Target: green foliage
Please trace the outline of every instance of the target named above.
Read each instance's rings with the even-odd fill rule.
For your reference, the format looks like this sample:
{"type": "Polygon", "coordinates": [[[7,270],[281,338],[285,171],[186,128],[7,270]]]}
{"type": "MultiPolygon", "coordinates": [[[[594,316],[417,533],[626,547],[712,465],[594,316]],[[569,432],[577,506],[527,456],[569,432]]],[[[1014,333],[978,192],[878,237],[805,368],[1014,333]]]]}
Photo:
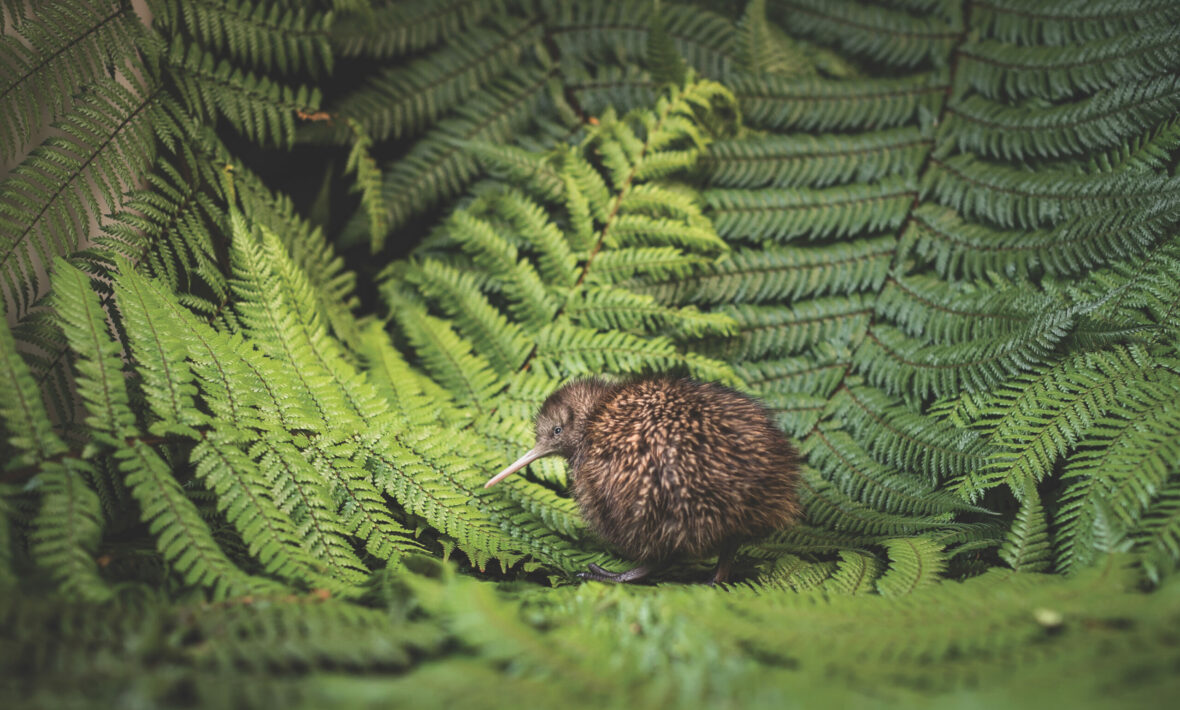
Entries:
{"type": "Polygon", "coordinates": [[[0,327],[0,441],[0,693],[26,706],[503,705],[737,707],[804,705],[1145,705],[1174,694],[1180,523],[1180,132],[1175,2],[752,1],[742,7],[622,1],[294,2],[151,0],[148,26],[128,2],[56,2],[2,4],[0,151],[13,166],[0,181],[0,278],[8,321],[0,327]],[[561,461],[545,460],[488,492],[482,482],[532,444],[531,417],[551,390],[574,376],[669,372],[724,382],[760,397],[801,450],[804,522],[740,548],[734,584],[723,591],[697,584],[711,560],[687,560],[639,588],[578,583],[573,575],[591,563],[624,566],[581,520],[561,461]],[[325,187],[312,208],[292,174],[325,187]],[[294,146],[289,176],[267,164],[294,146]]]}

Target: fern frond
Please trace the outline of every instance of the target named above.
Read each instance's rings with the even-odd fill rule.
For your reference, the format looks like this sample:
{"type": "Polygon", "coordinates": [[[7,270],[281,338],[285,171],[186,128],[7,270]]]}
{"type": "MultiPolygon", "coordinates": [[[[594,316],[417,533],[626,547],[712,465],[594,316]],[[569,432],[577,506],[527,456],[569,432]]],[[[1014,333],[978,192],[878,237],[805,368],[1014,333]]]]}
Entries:
{"type": "Polygon", "coordinates": [[[858,595],[870,593],[875,589],[875,585],[883,570],[883,564],[878,558],[859,552],[842,550],[839,554],[840,560],[835,573],[823,584],[823,588],[844,595],[858,595]]]}
{"type": "Polygon", "coordinates": [[[807,57],[791,38],[767,21],[766,0],[750,0],[736,25],[735,52],[739,66],[745,71],[755,74],[770,74],[786,76],[811,74],[815,71],[807,57]]]}
{"type": "Polygon", "coordinates": [[[754,360],[772,356],[782,356],[798,353],[817,344],[839,347],[852,347],[861,341],[869,324],[872,310],[870,303],[861,294],[804,300],[791,307],[737,304],[719,309],[736,322],[736,334],[728,339],[709,341],[710,351],[741,360],[754,360]]]}
{"type": "Polygon", "coordinates": [[[226,2],[222,0],[199,0],[195,2],[163,1],[153,2],[154,20],[174,33],[182,27],[205,45],[216,50],[224,50],[237,61],[265,71],[276,70],[284,75],[304,70],[315,76],[332,70],[332,56],[328,39],[332,18],[331,13],[316,13],[303,8],[245,2],[226,2]]]}
{"type": "Polygon", "coordinates": [[[1133,181],[1123,174],[1083,176],[1072,173],[1043,170],[1037,173],[992,163],[984,163],[969,155],[958,155],[945,160],[930,158],[930,168],[921,180],[922,196],[956,209],[965,218],[979,218],[1006,228],[1032,229],[1050,226],[1072,218],[1092,218],[1112,214],[1124,218],[1140,210],[1152,210],[1171,207],[1176,201],[1180,183],[1165,176],[1137,175],[1133,181]]]}
{"type": "Polygon", "coordinates": [[[902,330],[884,324],[872,326],[852,357],[856,367],[871,384],[895,395],[905,393],[922,398],[952,396],[964,391],[984,391],[1007,378],[1051,359],[1058,344],[1064,340],[1076,318],[1071,309],[1062,309],[1041,314],[1021,324],[1018,330],[953,344],[926,344],[925,339],[908,337],[902,330]]]}
{"type": "Polygon", "coordinates": [[[735,324],[723,313],[703,313],[693,307],[671,308],[658,304],[652,297],[620,289],[584,289],[565,304],[564,311],[575,324],[603,330],[617,330],[633,332],[662,332],[675,337],[699,338],[707,335],[722,336],[731,334],[735,324]]]}
{"type": "Polygon", "coordinates": [[[156,133],[171,134],[175,132],[166,113],[160,110],[160,84],[131,82],[129,88],[112,79],[95,83],[56,124],[63,134],[49,138],[23,161],[0,185],[0,278],[12,301],[8,311],[20,318],[44,288],[38,281],[36,264],[47,264],[53,257],[72,253],[89,230],[89,220],[98,218],[102,211],[121,203],[123,191],[136,183],[154,155],[156,133]]]}
{"type": "MultiPolygon", "coordinates": [[[[1155,509],[1167,506],[1169,483],[1174,473],[1180,416],[1174,405],[1180,385],[1174,373],[1163,372],[1151,388],[1142,386],[1135,397],[1121,396],[1117,407],[1103,413],[1100,421],[1083,432],[1078,450],[1067,460],[1061,479],[1065,485],[1058,506],[1057,567],[1065,571],[1074,571],[1093,561],[1103,516],[1113,516],[1138,536],[1146,537],[1155,509]]],[[[1149,559],[1158,567],[1163,559],[1148,544],[1140,548],[1150,573],[1149,559]]]]}
{"type": "Polygon", "coordinates": [[[383,201],[381,172],[371,154],[373,143],[372,139],[360,124],[353,119],[349,118],[345,121],[354,134],[353,146],[346,161],[345,171],[355,173],[356,179],[353,190],[361,193],[361,204],[369,219],[370,249],[374,252],[379,251],[389,227],[385,222],[387,211],[383,201]]]}
{"type": "Polygon", "coordinates": [[[386,289],[383,295],[392,308],[394,318],[422,359],[426,368],[433,378],[463,405],[473,407],[478,412],[500,387],[493,369],[485,357],[471,351],[470,344],[455,334],[445,322],[428,314],[424,306],[409,300],[393,289],[386,289]]]}
{"type": "Polygon", "coordinates": [[[105,444],[114,445],[135,432],[136,420],[130,406],[127,390],[123,380],[120,345],[109,334],[104,312],[87,276],[61,259],[54,261],[54,306],[62,329],[73,352],[86,354],[75,362],[77,389],[89,412],[87,423],[96,439],[105,444]]]}
{"type": "Polygon", "coordinates": [[[594,117],[610,112],[625,111],[653,104],[661,87],[648,72],[633,64],[622,67],[592,63],[588,66],[571,68],[563,79],[568,93],[576,99],[578,105],[585,114],[594,117]]]}
{"type": "Polygon", "coordinates": [[[876,460],[912,474],[926,476],[932,484],[954,477],[965,475],[986,465],[988,450],[979,440],[978,431],[958,430],[941,421],[915,411],[881,391],[850,379],[829,399],[828,414],[837,419],[859,441],[867,441],[867,451],[876,460]]]}
{"type": "Polygon", "coordinates": [[[1140,170],[1160,173],[1165,171],[1169,156],[1180,144],[1180,116],[1174,116],[1170,119],[1160,122],[1108,151],[1091,157],[1089,162],[1090,170],[1096,172],[1112,172],[1118,170],[1140,170]]]}
{"type": "Polygon", "coordinates": [[[776,3],[776,10],[784,24],[822,43],[838,45],[843,50],[891,65],[907,67],[942,63],[960,36],[963,29],[931,14],[922,17],[849,0],[787,0],[776,3]]]}
{"type": "Polygon", "coordinates": [[[100,575],[96,557],[103,530],[103,516],[99,498],[87,481],[95,473],[87,462],[76,458],[67,457],[57,461],[43,462],[35,480],[41,501],[30,537],[31,551],[39,565],[53,576],[65,591],[87,601],[104,601],[112,596],[111,586],[100,575]]]}
{"type": "Polygon", "coordinates": [[[219,547],[195,506],[185,495],[164,459],[144,441],[136,426],[136,418],[130,406],[119,358],[120,346],[109,336],[103,310],[86,276],[59,258],[55,263],[53,279],[55,304],[64,331],[74,352],[87,354],[75,361],[78,390],[91,414],[87,420],[96,441],[115,448],[114,456],[130,490],[140,506],[141,516],[156,539],[157,548],[188,584],[210,587],[218,596],[271,588],[270,582],[249,576],[234,565],[219,547]]]}
{"type": "Polygon", "coordinates": [[[903,127],[850,135],[785,135],[771,134],[758,138],[749,137],[714,142],[701,162],[711,186],[735,188],[784,187],[826,187],[837,184],[874,182],[890,176],[912,174],[931,147],[931,142],[916,128],[903,127]]]}
{"type": "Polygon", "coordinates": [[[889,465],[880,463],[847,432],[837,430],[827,431],[817,429],[801,442],[800,449],[823,476],[848,497],[876,510],[897,514],[928,516],[951,513],[969,508],[961,500],[946,492],[935,490],[935,486],[927,480],[923,481],[913,472],[895,469],[889,465]]]}
{"type": "Polygon", "coordinates": [[[560,174],[553,166],[551,156],[538,155],[534,152],[513,146],[480,142],[464,142],[461,147],[478,158],[485,171],[497,179],[517,185],[544,200],[552,202],[560,201],[564,194],[564,181],[560,174]]]}
{"type": "Polygon", "coordinates": [[[918,590],[934,585],[946,567],[941,545],[925,537],[913,537],[891,540],[884,543],[889,555],[891,566],[877,581],[877,589],[883,596],[894,597],[908,595],[918,590]]]}
{"type": "Polygon", "coordinates": [[[208,287],[219,299],[228,296],[228,287],[219,259],[215,236],[225,231],[225,215],[213,196],[204,190],[214,178],[212,165],[205,163],[175,165],[167,159],[157,159],[151,172],[145,176],[146,189],[132,191],[125,198],[121,209],[112,215],[99,234],[93,238],[94,246],[73,256],[78,261],[92,261],[113,269],[113,259],[119,257],[140,265],[146,272],[164,280],[176,291],[191,293],[208,287]]]}
{"type": "Polygon", "coordinates": [[[1174,70],[1180,60],[1180,51],[1177,46],[1180,36],[1174,23],[1170,23],[1082,43],[1060,44],[1039,40],[1032,46],[985,40],[961,48],[957,80],[990,99],[1037,97],[1056,101],[1115,87],[1140,77],[1164,74],[1174,70]]]}
{"type": "MultiPolygon", "coordinates": [[[[531,67],[525,67],[508,74],[456,109],[453,116],[446,118],[417,142],[407,155],[386,168],[382,202],[387,205],[389,230],[396,230],[414,214],[456,194],[471,182],[477,173],[478,159],[461,148],[463,141],[504,142],[531,120],[551,73],[531,67]]],[[[355,240],[366,231],[359,221],[354,221],[344,236],[345,240],[355,240]]]]}
{"type": "Polygon", "coordinates": [[[780,540],[792,549],[823,551],[861,547],[895,537],[908,537],[934,531],[964,535],[973,540],[986,539],[987,529],[949,522],[947,512],[939,512],[929,515],[898,514],[878,510],[843,493],[837,486],[822,479],[814,470],[805,471],[806,482],[800,489],[800,501],[808,515],[808,527],[800,526],[776,533],[768,539],[771,544],[780,540]]]}
{"type": "Polygon", "coordinates": [[[751,585],[767,591],[778,591],[801,592],[819,588],[828,582],[836,570],[836,564],[830,561],[814,562],[790,554],[777,557],[769,568],[763,570],[751,585]]]}
{"type": "Polygon", "coordinates": [[[1176,571],[1180,557],[1180,498],[1173,483],[1144,520],[1139,533],[1134,538],[1145,573],[1153,583],[1159,584],[1168,576],[1176,571]]]}
{"type": "MultiPolygon", "coordinates": [[[[647,0],[614,0],[598,3],[571,3],[558,0],[546,0],[544,8],[548,21],[548,33],[562,48],[563,54],[590,64],[614,64],[620,59],[635,58],[654,59],[648,55],[654,5],[647,0]]],[[[676,53],[702,76],[717,78],[727,77],[733,70],[733,25],[721,16],[709,11],[685,5],[667,5],[660,8],[660,16],[664,30],[676,53]]]]}
{"type": "MultiPolygon", "coordinates": [[[[344,260],[322,229],[316,227],[299,215],[290,197],[271,191],[259,176],[243,166],[234,164],[235,159],[227,148],[207,126],[200,130],[196,147],[201,157],[210,161],[216,170],[223,170],[227,164],[233,167],[232,195],[223,195],[228,202],[236,199],[257,224],[267,227],[283,241],[291,259],[314,287],[316,310],[342,339],[349,340],[355,336],[355,317],[353,312],[359,304],[355,291],[356,275],[345,267],[344,260]]],[[[229,234],[229,212],[223,209],[221,234],[229,234]]]]}
{"type": "MultiPolygon", "coordinates": [[[[148,431],[158,436],[177,434],[194,437],[196,433],[194,427],[208,424],[208,419],[196,408],[194,399],[197,391],[192,370],[187,364],[183,340],[161,321],[155,308],[149,306],[149,296],[140,282],[134,276],[127,276],[115,284],[115,295],[142,382],[143,395],[149,407],[160,420],[149,425],[148,431]]],[[[131,264],[123,262],[119,266],[120,272],[133,273],[131,264]]]]}
{"type": "Polygon", "coordinates": [[[537,349],[532,363],[554,380],[567,375],[591,375],[603,372],[662,372],[686,368],[695,377],[732,383],[733,375],[719,375],[729,369],[720,362],[689,357],[677,351],[670,339],[636,336],[626,332],[607,332],[561,323],[556,323],[536,333],[537,349]]]}
{"type": "Polygon", "coordinates": [[[415,270],[409,270],[405,276],[406,280],[418,288],[424,296],[436,301],[444,312],[454,319],[460,334],[471,342],[473,347],[486,354],[493,369],[501,375],[511,373],[521,366],[534,345],[523,334],[519,325],[508,320],[480,291],[471,274],[462,272],[435,261],[427,261],[415,270]]]}
{"type": "Polygon", "coordinates": [[[287,580],[347,595],[356,594],[355,584],[360,582],[368,570],[356,558],[333,519],[305,498],[300,501],[292,497],[290,488],[322,495],[325,491],[312,475],[305,475],[292,487],[292,468],[298,468],[293,457],[281,458],[276,445],[271,446],[256,464],[240,447],[244,443],[231,440],[242,435],[216,433],[197,444],[192,453],[195,474],[218,498],[218,506],[246,543],[249,553],[259,561],[267,572],[287,580]]]}
{"type": "Polygon", "coordinates": [[[982,473],[982,479],[960,481],[965,493],[972,496],[987,487],[1006,482],[1016,494],[1048,475],[1056,461],[1070,452],[1093,426],[1105,423],[1108,416],[1118,417],[1125,408],[1139,408],[1155,399],[1154,366],[1139,347],[1121,347],[1111,350],[1079,354],[1033,374],[1021,375],[994,393],[996,404],[1002,403],[1004,416],[991,424],[994,428],[991,438],[998,447],[992,462],[982,473]]]}
{"type": "Polygon", "coordinates": [[[1001,282],[984,292],[968,287],[948,284],[940,280],[920,275],[889,277],[876,300],[876,312],[880,320],[896,325],[912,337],[924,338],[932,344],[955,344],[982,338],[1017,337],[1029,327],[1030,322],[1044,319],[1068,327],[1075,315],[1083,310],[1084,306],[1060,302],[1061,298],[1048,295],[1025,286],[1010,286],[1001,282]]]}
{"type": "Polygon", "coordinates": [[[719,234],[726,238],[750,241],[839,238],[866,231],[882,231],[898,227],[906,217],[916,195],[913,185],[905,179],[889,178],[878,183],[827,188],[822,190],[794,189],[731,190],[711,189],[703,192],[719,234]]]}
{"type": "Polygon", "coordinates": [[[594,269],[587,274],[586,283],[608,285],[626,282],[636,278],[674,280],[687,277],[715,261],[702,255],[687,253],[676,247],[636,247],[617,249],[601,252],[595,258],[594,269]]]}
{"type": "Polygon", "coordinates": [[[1018,571],[1041,572],[1047,569],[1051,561],[1052,550],[1045,512],[1036,490],[1030,487],[1023,492],[1020,508],[1014,521],[998,551],[1000,558],[1011,567],[1018,571]]]}
{"type": "Polygon", "coordinates": [[[776,416],[779,425],[795,437],[803,436],[814,428],[827,406],[828,399],[841,383],[847,371],[846,353],[820,346],[811,350],[806,356],[756,361],[739,362],[735,368],[741,378],[776,416]]]}
{"type": "Polygon", "coordinates": [[[1180,79],[1167,75],[1143,82],[1125,83],[1077,101],[1053,106],[1011,106],[975,96],[952,102],[947,109],[947,117],[941,128],[943,135],[952,136],[959,150],[973,152],[983,157],[1018,160],[1042,157],[1055,158],[1087,156],[1093,152],[1117,147],[1155,125],[1161,120],[1173,117],[1180,108],[1180,79]]]}
{"type": "Polygon", "coordinates": [[[885,280],[896,244],[892,237],[878,237],[824,246],[795,247],[769,244],[758,248],[743,248],[727,254],[690,275],[682,271],[667,274],[651,272],[633,285],[636,291],[653,295],[662,303],[730,304],[795,302],[808,297],[853,293],[879,289],[885,280]]]}
{"type": "Polygon", "coordinates": [[[504,0],[462,0],[440,7],[436,0],[412,0],[408,2],[385,5],[373,9],[368,13],[346,13],[331,26],[331,38],[333,45],[345,56],[392,57],[427,48],[474,26],[486,17],[502,8],[504,0]]]}
{"type": "Polygon", "coordinates": [[[1068,275],[1082,273],[1115,257],[1130,259],[1143,254],[1163,235],[1180,213],[1180,207],[1166,203],[1147,206],[1142,210],[1123,213],[1114,211],[1066,220],[1048,229],[1027,229],[1003,230],[963,219],[957,212],[926,202],[913,211],[902,236],[902,253],[916,253],[928,261],[941,277],[979,278],[991,272],[1021,276],[1042,271],[1049,274],[1068,275]]]}
{"type": "MultiPolygon", "coordinates": [[[[131,6],[121,2],[64,1],[44,4],[24,22],[13,22],[13,33],[5,32],[0,39],[0,105],[5,107],[6,119],[0,123],[0,155],[7,160],[19,155],[22,147],[43,125],[56,119],[69,110],[84,86],[101,81],[105,67],[124,67],[134,60],[132,52],[140,35],[140,24],[131,6]]],[[[14,20],[24,15],[14,10],[14,20]]]]}
{"type": "Polygon", "coordinates": [[[178,34],[167,53],[167,60],[179,94],[187,110],[193,114],[210,118],[222,116],[237,130],[255,142],[283,146],[293,145],[295,135],[295,117],[297,112],[313,113],[319,108],[320,90],[303,86],[294,87],[276,82],[264,76],[249,73],[223,59],[219,60],[196,43],[186,44],[178,34]]]}
{"type": "Polygon", "coordinates": [[[944,98],[947,87],[945,76],[937,72],[893,79],[855,80],[832,80],[813,78],[787,78],[736,75],[726,81],[738,99],[743,114],[752,124],[760,128],[779,130],[838,131],[891,128],[913,123],[923,112],[936,116],[944,98]]]}
{"type": "Polygon", "coordinates": [[[649,28],[645,51],[645,58],[654,80],[661,84],[680,85],[684,83],[687,73],[687,64],[677,51],[672,39],[665,27],[658,3],[655,3],[648,22],[649,28]]]}
{"type": "Polygon", "coordinates": [[[518,250],[497,232],[493,224],[487,221],[473,218],[468,213],[458,212],[449,221],[449,235],[472,257],[475,264],[496,274],[487,288],[499,292],[507,301],[507,311],[524,324],[534,326],[551,321],[558,309],[558,303],[552,294],[548,293],[539,273],[528,260],[521,259],[518,250]]]}
{"type": "Polygon", "coordinates": [[[56,433],[42,399],[39,388],[28,365],[17,351],[16,343],[5,319],[0,325],[0,420],[7,435],[5,440],[16,453],[7,466],[15,468],[34,465],[50,460],[64,451],[66,446],[56,433]]]}
{"type": "Polygon", "coordinates": [[[1165,0],[1154,0],[1129,6],[1114,2],[1091,3],[1086,0],[1066,0],[1030,13],[1025,3],[1020,0],[998,0],[979,7],[972,17],[972,24],[984,38],[991,37],[1011,44],[1056,46],[1084,43],[1158,27],[1172,27],[1180,16],[1180,12],[1175,5],[1165,0]]]}
{"type": "MultiPolygon", "coordinates": [[[[474,28],[455,38],[443,48],[408,64],[395,66],[370,76],[363,86],[343,97],[332,109],[332,113],[357,122],[368,135],[378,141],[414,134],[435,121],[521,63],[522,54],[540,39],[540,25],[535,21],[505,19],[492,27],[474,28]]],[[[349,135],[345,125],[340,125],[330,135],[341,141],[349,135]]]]}

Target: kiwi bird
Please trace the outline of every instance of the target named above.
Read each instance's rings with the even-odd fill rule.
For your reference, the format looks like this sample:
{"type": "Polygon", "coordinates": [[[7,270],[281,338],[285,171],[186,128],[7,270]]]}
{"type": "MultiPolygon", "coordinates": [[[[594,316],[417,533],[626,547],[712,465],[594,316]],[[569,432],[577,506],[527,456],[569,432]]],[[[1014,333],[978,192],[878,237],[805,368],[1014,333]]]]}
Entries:
{"type": "Polygon", "coordinates": [[[574,381],[550,394],[535,417],[535,447],[485,483],[489,487],[541,457],[559,455],[569,459],[571,491],[590,527],[638,566],[615,574],[593,564],[580,578],[628,583],[642,579],[654,569],[675,559],[696,559],[719,555],[713,583],[727,581],[732,556],[739,543],[791,524],[801,515],[796,495],[798,452],[756,400],[719,384],[659,376],[614,383],[597,378],[574,381]]]}

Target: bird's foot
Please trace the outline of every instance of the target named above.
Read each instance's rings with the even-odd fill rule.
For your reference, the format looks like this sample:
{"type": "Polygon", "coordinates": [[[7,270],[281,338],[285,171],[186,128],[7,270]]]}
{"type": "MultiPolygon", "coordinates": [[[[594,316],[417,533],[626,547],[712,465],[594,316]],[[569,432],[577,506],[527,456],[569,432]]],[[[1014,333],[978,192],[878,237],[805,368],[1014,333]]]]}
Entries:
{"type": "Polygon", "coordinates": [[[652,571],[648,565],[640,565],[628,570],[616,573],[608,571],[596,564],[590,563],[587,571],[577,573],[578,577],[583,580],[619,583],[626,583],[638,581],[644,578],[652,571]]]}
{"type": "Polygon", "coordinates": [[[736,542],[731,540],[723,544],[719,553],[718,562],[713,575],[708,586],[725,588],[731,571],[734,555],[738,546],[736,542]]]}

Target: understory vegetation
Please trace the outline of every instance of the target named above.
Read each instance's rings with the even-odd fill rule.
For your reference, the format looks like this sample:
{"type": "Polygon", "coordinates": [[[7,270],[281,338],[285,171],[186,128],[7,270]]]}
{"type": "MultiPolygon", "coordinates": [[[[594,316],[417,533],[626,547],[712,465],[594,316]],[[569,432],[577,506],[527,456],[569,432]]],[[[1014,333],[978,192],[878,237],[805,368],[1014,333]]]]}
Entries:
{"type": "Polygon", "coordinates": [[[543,0],[147,0],[0,0],[0,151],[11,168],[0,181],[0,283],[7,320],[0,328],[0,693],[13,707],[534,706],[544,707],[1109,706],[1156,703],[1180,690],[1180,6],[1171,0],[751,0],[747,3],[543,0]],[[803,452],[802,523],[741,547],[732,585],[704,586],[712,559],[665,570],[647,585],[582,584],[574,575],[592,562],[616,570],[628,565],[586,527],[568,493],[566,462],[548,458],[487,491],[482,483],[532,445],[532,416],[549,393],[574,376],[661,372],[721,382],[760,398],[803,452]]]}

